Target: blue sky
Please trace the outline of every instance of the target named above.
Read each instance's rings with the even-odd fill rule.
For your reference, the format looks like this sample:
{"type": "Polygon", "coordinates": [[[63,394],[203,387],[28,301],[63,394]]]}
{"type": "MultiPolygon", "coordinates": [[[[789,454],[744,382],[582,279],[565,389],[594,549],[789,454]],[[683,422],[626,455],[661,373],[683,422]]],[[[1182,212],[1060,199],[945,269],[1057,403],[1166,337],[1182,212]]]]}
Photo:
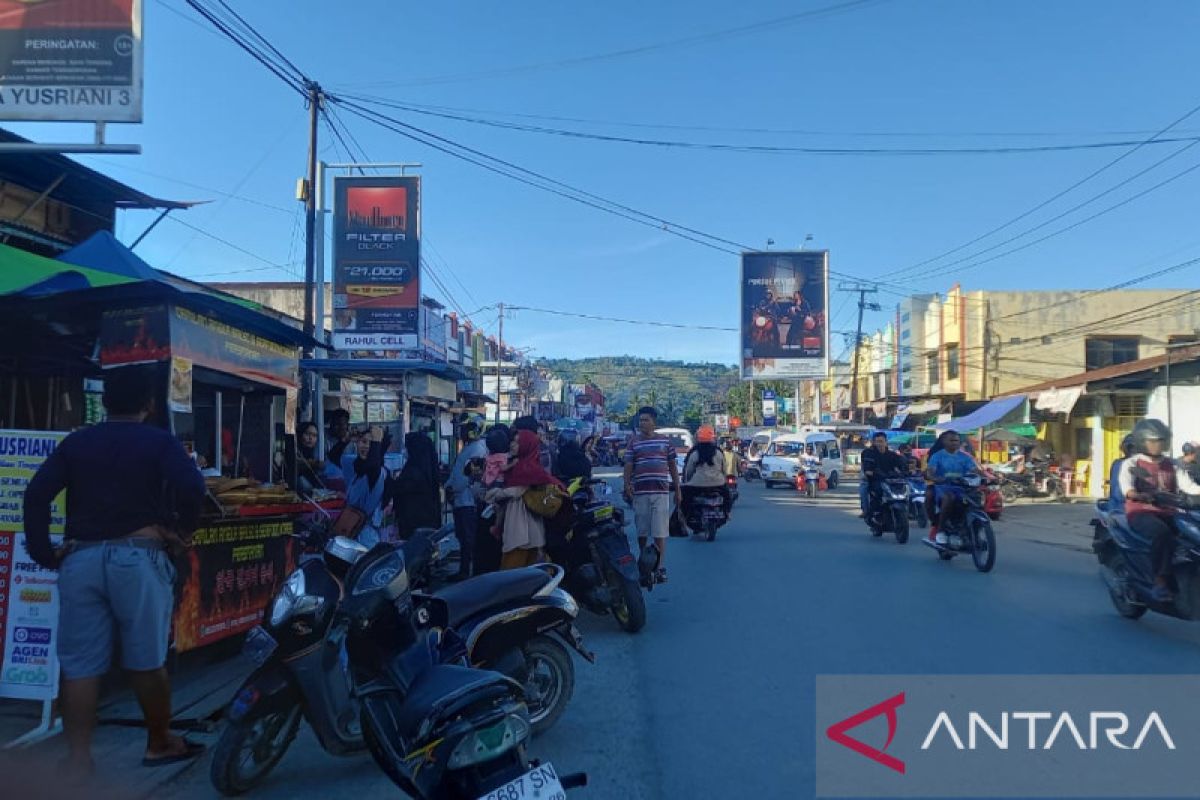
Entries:
{"type": "MultiPolygon", "coordinates": [[[[839,1],[730,3],[713,0],[583,3],[531,0],[519,3],[256,0],[234,6],[327,89],[476,111],[515,122],[514,114],[572,117],[595,122],[520,121],[604,134],[694,141],[824,147],[978,147],[1144,139],[1200,103],[1195,81],[1200,4],[1188,2],[958,2],[954,0],[889,0],[826,16],[629,56],[478,76],[525,65],[542,65],[745,26],[839,1]],[[820,135],[689,129],[698,127],[820,131],[820,135]],[[689,128],[652,129],[612,123],[662,124],[689,128]]],[[[1121,154],[1122,150],[971,156],[824,156],[665,149],[546,136],[405,114],[410,123],[642,210],[749,245],[798,246],[810,232],[813,246],[830,249],[832,270],[865,278],[884,277],[966,242],[1040,203],[1121,154]]],[[[305,165],[305,112],[299,98],[232,44],[207,29],[181,0],[146,0],[145,124],[111,127],[110,140],[143,144],[144,155],[85,159],[91,164],[150,193],[213,202],[179,217],[239,246],[235,250],[173,221],[163,222],[138,250],[156,266],[211,280],[281,280],[303,274],[302,221],[293,188],[305,165]]],[[[426,254],[439,266],[453,299],[426,283],[428,292],[469,312],[498,301],[603,315],[733,327],[737,322],[737,258],[544,194],[343,114],[342,118],[373,160],[423,162],[426,254]]],[[[1058,201],[992,238],[895,280],[911,291],[943,291],[957,279],[970,288],[1097,288],[1200,254],[1194,221],[1200,170],[1062,235],[970,270],[930,276],[942,266],[1025,230],[1113,186],[1183,146],[1145,147],[1058,201]]],[[[506,321],[505,338],[545,356],[624,354],[734,362],[737,344],[733,333],[667,330],[520,313],[506,321]]],[[[1014,246],[1085,217],[1200,162],[1198,146],[1014,246]]],[[[44,141],[87,137],[65,125],[14,125],[14,130],[44,141]]],[[[1146,286],[1195,286],[1198,266],[1149,282],[1146,286]]],[[[853,304],[834,292],[835,330],[853,327],[853,304]]],[[[117,233],[130,242],[150,220],[145,213],[127,213],[117,233]]],[[[346,158],[323,128],[323,159],[346,158]]],[[[1200,112],[1171,133],[1200,132],[1200,112]]],[[[475,317],[494,331],[494,310],[475,317]]]]}

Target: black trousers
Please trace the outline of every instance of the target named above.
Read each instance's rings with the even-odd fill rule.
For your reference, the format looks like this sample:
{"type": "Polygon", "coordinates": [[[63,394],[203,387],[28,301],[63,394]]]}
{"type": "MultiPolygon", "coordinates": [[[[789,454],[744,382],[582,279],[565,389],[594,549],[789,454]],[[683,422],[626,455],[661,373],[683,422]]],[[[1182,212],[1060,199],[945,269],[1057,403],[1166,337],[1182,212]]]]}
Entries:
{"type": "Polygon", "coordinates": [[[460,546],[460,574],[467,576],[471,575],[472,564],[476,546],[476,541],[479,519],[479,510],[474,506],[456,507],[453,510],[455,529],[455,534],[460,546]]]}
{"type": "Polygon", "coordinates": [[[1151,560],[1156,576],[1164,578],[1170,576],[1176,541],[1176,531],[1170,520],[1152,513],[1139,513],[1128,516],[1129,526],[1141,536],[1151,540],[1151,560]]]}

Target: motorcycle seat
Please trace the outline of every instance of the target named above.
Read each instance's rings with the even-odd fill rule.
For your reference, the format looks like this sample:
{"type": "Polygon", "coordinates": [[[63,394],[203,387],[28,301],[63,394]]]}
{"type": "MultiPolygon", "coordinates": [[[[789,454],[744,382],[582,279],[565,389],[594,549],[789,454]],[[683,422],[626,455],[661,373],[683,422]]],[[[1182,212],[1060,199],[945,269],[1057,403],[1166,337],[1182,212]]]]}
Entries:
{"type": "Polygon", "coordinates": [[[483,701],[492,701],[507,694],[520,699],[523,695],[520,685],[496,672],[452,665],[437,665],[429,668],[418,677],[397,713],[397,727],[408,738],[414,737],[425,720],[452,717],[470,705],[483,701]]]}
{"type": "Polygon", "coordinates": [[[534,566],[490,573],[472,578],[439,590],[433,594],[447,605],[450,627],[455,627],[465,620],[489,609],[510,605],[513,601],[528,600],[551,580],[551,573],[545,568],[534,566]]]}

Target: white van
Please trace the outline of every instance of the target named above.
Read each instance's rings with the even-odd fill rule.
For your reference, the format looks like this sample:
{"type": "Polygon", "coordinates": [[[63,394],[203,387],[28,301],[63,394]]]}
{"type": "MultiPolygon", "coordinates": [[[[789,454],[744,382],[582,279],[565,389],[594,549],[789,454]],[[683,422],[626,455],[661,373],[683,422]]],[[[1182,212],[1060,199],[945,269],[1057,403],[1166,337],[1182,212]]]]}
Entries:
{"type": "Polygon", "coordinates": [[[802,470],[804,456],[810,456],[818,460],[821,475],[826,478],[829,488],[836,488],[844,471],[843,459],[836,435],[821,431],[811,431],[797,434],[786,434],[775,437],[767,449],[762,462],[762,475],[767,489],[777,484],[795,485],[797,474],[802,470]]]}
{"type": "Polygon", "coordinates": [[[677,469],[682,474],[686,457],[694,445],[694,440],[691,432],[683,428],[668,428],[656,428],[655,433],[668,439],[671,445],[675,449],[677,469]]]}

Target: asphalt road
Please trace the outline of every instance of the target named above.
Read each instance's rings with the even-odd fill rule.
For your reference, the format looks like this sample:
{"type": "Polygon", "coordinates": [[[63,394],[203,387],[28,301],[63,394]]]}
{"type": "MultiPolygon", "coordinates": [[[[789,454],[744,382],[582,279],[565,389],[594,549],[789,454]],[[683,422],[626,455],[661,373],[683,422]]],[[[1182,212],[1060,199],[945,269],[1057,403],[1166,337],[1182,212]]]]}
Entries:
{"type": "MultiPolygon", "coordinates": [[[[1098,579],[1083,506],[1032,505],[1013,507],[997,526],[998,560],[992,574],[978,574],[967,557],[943,563],[916,539],[901,547],[889,536],[874,540],[858,518],[853,484],[811,501],[787,489],[766,490],[757,483],[744,485],[733,519],[714,543],[671,539],[667,560],[671,582],[650,594],[648,627],[636,636],[621,633],[610,619],[585,614],[579,624],[598,659],[594,666],[578,662],[576,697],[558,727],[534,743],[531,753],[566,771],[587,770],[592,786],[571,796],[603,800],[635,798],[801,798],[814,796],[814,676],[819,674],[1082,673],[1186,673],[1200,651],[1200,627],[1153,615],[1133,623],[1116,616],[1098,579]]],[[[255,797],[340,799],[388,796],[393,790],[368,758],[336,759],[323,754],[306,731],[255,797]]],[[[210,798],[206,760],[181,777],[163,797],[210,798]]]]}

